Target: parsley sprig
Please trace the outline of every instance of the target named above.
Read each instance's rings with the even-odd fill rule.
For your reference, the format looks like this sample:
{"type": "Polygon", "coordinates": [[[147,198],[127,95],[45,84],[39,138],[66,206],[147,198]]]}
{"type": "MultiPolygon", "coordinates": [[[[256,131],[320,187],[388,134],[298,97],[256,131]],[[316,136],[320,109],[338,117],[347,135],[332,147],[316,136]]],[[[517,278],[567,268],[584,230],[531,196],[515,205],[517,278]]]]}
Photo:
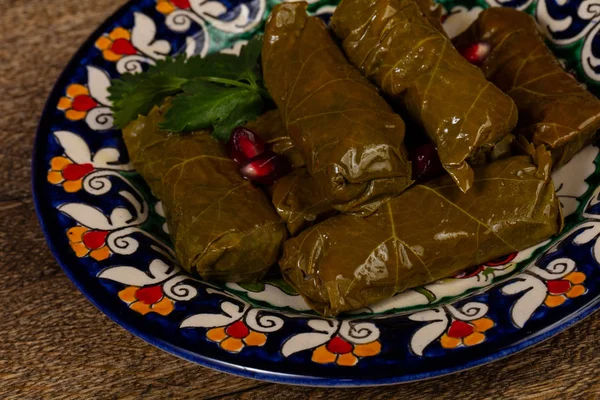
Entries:
{"type": "Polygon", "coordinates": [[[214,137],[221,140],[227,140],[233,128],[255,118],[262,113],[265,103],[271,100],[262,83],[262,78],[259,68],[259,61],[262,45],[262,37],[256,37],[242,48],[239,56],[229,54],[215,53],[205,57],[193,56],[188,59],[183,55],[168,58],[158,62],[143,73],[134,75],[127,74],[113,80],[109,89],[116,126],[122,128],[140,115],[147,115],[153,107],[162,103],[167,97],[171,97],[171,104],[159,128],[175,132],[180,132],[212,128],[214,137]]]}

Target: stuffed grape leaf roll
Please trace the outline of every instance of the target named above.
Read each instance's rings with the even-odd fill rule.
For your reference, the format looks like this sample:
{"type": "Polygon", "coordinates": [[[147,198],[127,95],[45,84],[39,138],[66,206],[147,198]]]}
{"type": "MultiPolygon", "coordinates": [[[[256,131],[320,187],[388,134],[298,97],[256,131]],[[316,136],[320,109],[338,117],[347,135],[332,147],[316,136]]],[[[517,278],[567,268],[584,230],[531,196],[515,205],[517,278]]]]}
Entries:
{"type": "Polygon", "coordinates": [[[174,134],[159,130],[157,125],[164,117],[164,108],[155,107],[147,117],[142,116],[125,127],[123,135],[133,165],[165,207],[167,223],[178,260],[184,269],[212,281],[253,281],[262,278],[269,268],[276,263],[283,243],[287,235],[285,227],[263,192],[241,177],[237,164],[227,156],[220,143],[207,132],[201,131],[188,134],[174,134]]]}
{"type": "Polygon", "coordinates": [[[286,224],[288,230],[291,235],[295,235],[309,226],[320,220],[332,215],[336,212],[331,205],[331,201],[327,193],[323,192],[324,187],[321,185],[310,176],[305,168],[301,168],[275,182],[272,195],[272,201],[278,214],[286,224]]]}
{"type": "Polygon", "coordinates": [[[541,146],[534,151],[535,160],[526,155],[507,158],[476,169],[473,187],[466,194],[462,193],[449,176],[414,186],[384,205],[369,217],[361,218],[350,215],[335,216],[306,230],[285,243],[280,266],[284,278],[299,291],[313,309],[326,316],[333,316],[345,311],[358,309],[387,298],[398,292],[443,278],[466,268],[536,244],[559,232],[562,227],[561,207],[550,176],[551,154],[541,146]]]}
{"type": "Polygon", "coordinates": [[[488,150],[510,132],[517,122],[516,108],[512,100],[487,80],[479,69],[466,61],[456,50],[448,38],[422,11],[419,5],[413,0],[342,0],[331,19],[332,29],[342,42],[343,48],[350,61],[389,96],[405,107],[412,118],[422,125],[427,134],[436,146],[443,166],[465,193],[473,183],[473,172],[468,160],[479,152],[488,150]]]}
{"type": "Polygon", "coordinates": [[[522,134],[536,145],[544,144],[551,150],[556,168],[566,163],[585,146],[591,143],[596,132],[600,127],[600,101],[577,82],[575,78],[563,70],[558,61],[544,43],[542,34],[538,29],[533,18],[526,13],[507,8],[490,8],[482,12],[468,30],[456,39],[457,46],[464,46],[475,41],[486,40],[491,46],[490,53],[480,66],[487,78],[512,98],[516,104],[519,114],[517,132],[522,134]]]}
{"type": "Polygon", "coordinates": [[[301,153],[313,182],[333,208],[343,212],[372,213],[382,199],[388,199],[402,192],[411,182],[411,169],[404,143],[404,122],[379,95],[377,90],[359,71],[349,64],[331,36],[327,28],[319,18],[306,16],[306,2],[280,4],[275,6],[267,22],[264,38],[262,61],[264,83],[280,111],[283,123],[297,150],[301,153]]]}
{"type": "Polygon", "coordinates": [[[305,163],[300,153],[295,147],[286,130],[278,110],[270,110],[260,116],[254,120],[243,125],[248,129],[258,134],[261,139],[268,145],[271,150],[286,157],[294,169],[304,167],[305,163]]]}

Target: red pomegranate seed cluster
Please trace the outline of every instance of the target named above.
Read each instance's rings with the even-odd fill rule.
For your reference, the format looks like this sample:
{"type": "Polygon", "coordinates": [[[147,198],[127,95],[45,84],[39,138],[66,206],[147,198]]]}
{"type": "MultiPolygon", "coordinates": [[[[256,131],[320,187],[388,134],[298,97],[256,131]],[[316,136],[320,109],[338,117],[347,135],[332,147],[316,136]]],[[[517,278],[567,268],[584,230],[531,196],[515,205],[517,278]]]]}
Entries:
{"type": "Polygon", "coordinates": [[[278,179],[290,172],[290,164],[286,158],[267,149],[265,143],[255,132],[243,127],[237,127],[233,131],[229,140],[226,145],[229,156],[239,165],[241,174],[247,179],[254,182],[265,185],[271,185],[278,179]]]}

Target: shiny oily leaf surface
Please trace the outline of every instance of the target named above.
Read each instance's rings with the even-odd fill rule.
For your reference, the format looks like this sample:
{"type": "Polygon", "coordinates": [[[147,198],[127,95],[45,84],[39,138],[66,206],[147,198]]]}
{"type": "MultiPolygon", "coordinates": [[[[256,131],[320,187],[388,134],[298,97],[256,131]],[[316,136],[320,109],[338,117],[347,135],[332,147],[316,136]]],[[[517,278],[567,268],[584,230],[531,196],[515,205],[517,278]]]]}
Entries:
{"type": "Polygon", "coordinates": [[[241,177],[236,163],[227,157],[220,143],[204,130],[186,134],[174,134],[159,130],[157,126],[164,117],[164,110],[155,107],[147,117],[141,116],[123,129],[123,136],[135,168],[146,181],[154,193],[163,203],[172,241],[179,261],[187,271],[194,272],[207,280],[230,281],[251,281],[260,279],[277,260],[281,246],[286,237],[286,229],[263,192],[241,177]]]}
{"type": "Polygon", "coordinates": [[[545,144],[552,152],[555,169],[567,162],[584,147],[591,143],[600,125],[600,101],[590,93],[571,75],[563,70],[558,61],[545,44],[533,18],[525,13],[507,8],[491,8],[482,12],[468,30],[455,40],[458,46],[480,40],[486,40],[491,46],[491,52],[481,66],[487,78],[510,96],[517,105],[519,116],[517,131],[524,135],[536,145],[545,144]]]}
{"type": "Polygon", "coordinates": [[[308,171],[334,208],[340,211],[369,213],[373,211],[371,199],[389,198],[402,192],[410,183],[410,165],[404,145],[404,122],[379,95],[376,88],[364,78],[358,70],[349,64],[322,21],[316,17],[307,17],[305,2],[276,5],[266,24],[262,57],[264,81],[269,92],[280,110],[281,116],[290,137],[305,161],[308,171]],[[377,186],[377,191],[373,191],[372,180],[388,180],[389,184],[377,186]]]}
{"type": "Polygon", "coordinates": [[[464,195],[448,176],[422,185],[416,185],[384,205],[368,218],[359,218],[349,215],[336,216],[310,228],[286,242],[280,265],[283,275],[305,298],[310,306],[322,315],[333,316],[345,311],[358,309],[389,297],[398,292],[443,278],[466,268],[533,245],[554,235],[562,228],[562,217],[559,203],[550,176],[550,154],[540,146],[536,155],[538,165],[533,165],[529,156],[518,156],[501,160],[475,170],[475,177],[472,189],[464,195]]]}
{"type": "Polygon", "coordinates": [[[510,132],[517,122],[516,108],[512,100],[487,80],[478,68],[468,63],[456,50],[446,35],[421,10],[421,6],[413,0],[343,0],[335,11],[331,21],[332,29],[342,42],[344,50],[350,61],[389,96],[407,109],[412,118],[421,124],[432,141],[436,144],[442,164],[464,193],[471,187],[473,180],[473,171],[467,160],[478,152],[490,148],[510,132]]]}

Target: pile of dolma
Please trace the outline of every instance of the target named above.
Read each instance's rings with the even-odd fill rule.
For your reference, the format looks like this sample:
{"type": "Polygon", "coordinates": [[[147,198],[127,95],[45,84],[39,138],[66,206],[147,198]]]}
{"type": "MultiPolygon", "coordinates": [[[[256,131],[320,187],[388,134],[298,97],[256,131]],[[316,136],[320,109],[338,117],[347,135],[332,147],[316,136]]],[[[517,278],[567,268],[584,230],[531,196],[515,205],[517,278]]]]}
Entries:
{"type": "Polygon", "coordinates": [[[171,134],[157,129],[168,103],[128,125],[123,134],[134,165],[166,208],[167,220],[179,262],[187,270],[211,281],[258,281],[278,260],[282,275],[318,313],[330,316],[364,307],[412,287],[426,284],[498,257],[532,246],[562,231],[562,210],[551,179],[551,170],[564,164],[593,139],[600,125],[600,102],[566,73],[546,46],[532,18],[522,12],[500,8],[487,9],[453,44],[440,26],[441,9],[431,0],[342,0],[331,20],[331,31],[319,18],[307,16],[305,2],[277,4],[266,22],[261,64],[265,85],[277,108],[244,125],[265,140],[270,150],[287,158],[293,171],[270,186],[261,188],[243,179],[237,166],[210,133],[171,134]],[[434,144],[446,173],[435,179],[414,184],[406,139],[434,144]],[[491,54],[478,67],[467,62],[455,48],[482,40],[490,42],[491,54]],[[399,113],[411,120],[407,125],[399,113]]]}
{"type": "Polygon", "coordinates": [[[413,0],[342,0],[331,19],[331,27],[340,40],[348,59],[393,100],[402,105],[436,145],[443,166],[464,193],[472,186],[473,172],[468,160],[481,152],[488,151],[514,128],[517,122],[517,110],[512,100],[495,86],[486,80],[482,72],[463,58],[454,47],[449,39],[422,11],[423,7],[413,0]]]}

